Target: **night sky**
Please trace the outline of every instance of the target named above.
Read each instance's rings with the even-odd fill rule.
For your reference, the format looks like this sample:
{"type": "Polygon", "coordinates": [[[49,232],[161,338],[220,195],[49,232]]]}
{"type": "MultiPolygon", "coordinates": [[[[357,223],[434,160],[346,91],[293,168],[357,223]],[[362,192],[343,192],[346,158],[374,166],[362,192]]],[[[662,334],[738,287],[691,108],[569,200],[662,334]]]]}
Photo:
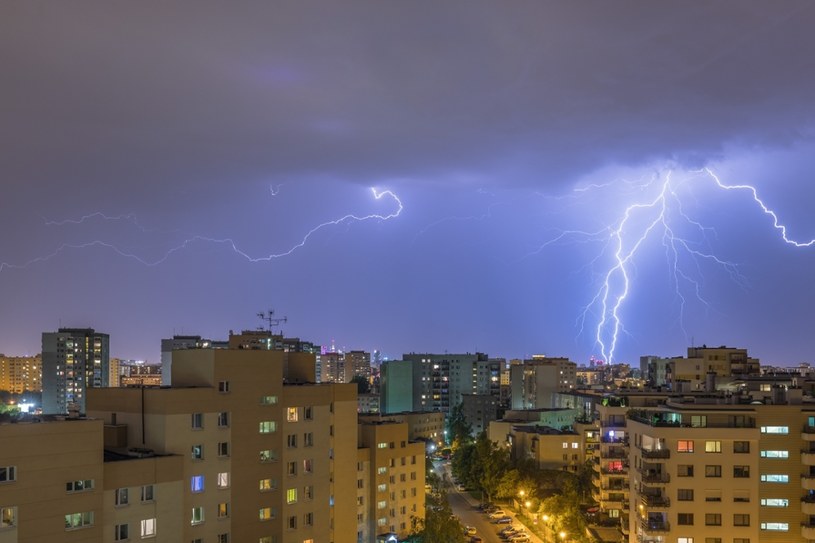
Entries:
{"type": "MultiPolygon", "coordinates": [[[[709,168],[724,186],[750,185],[793,240],[805,243],[815,237],[815,3],[808,1],[652,2],[426,2],[422,1],[314,2],[46,2],[9,0],[0,3],[0,179],[3,197],[0,218],[0,352],[16,355],[39,353],[41,332],[64,326],[89,326],[111,334],[111,356],[158,361],[161,338],[184,333],[224,339],[229,331],[261,326],[255,313],[275,308],[286,334],[350,349],[380,350],[393,358],[410,351],[488,352],[491,356],[520,357],[541,353],[582,361],[610,354],[613,314],[602,310],[603,280],[623,253],[629,288],[617,311],[621,324],[612,360],[637,362],[640,355],[680,356],[691,343],[745,347],[764,362],[788,365],[812,360],[815,248],[789,245],[748,189],[723,190],[704,168],[709,168]],[[393,191],[377,200],[370,188],[393,191]]],[[[607,308],[618,300],[625,280],[612,270],[607,308]]]]}

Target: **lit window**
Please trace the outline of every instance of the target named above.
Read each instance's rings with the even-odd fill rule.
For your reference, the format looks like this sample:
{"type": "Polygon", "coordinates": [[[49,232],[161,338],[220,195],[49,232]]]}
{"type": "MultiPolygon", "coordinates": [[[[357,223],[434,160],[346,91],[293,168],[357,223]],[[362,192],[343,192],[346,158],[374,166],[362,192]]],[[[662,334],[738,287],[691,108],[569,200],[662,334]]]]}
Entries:
{"type": "Polygon", "coordinates": [[[0,529],[13,527],[17,525],[16,516],[16,507],[0,507],[0,529]]]}
{"type": "Polygon", "coordinates": [[[789,430],[788,426],[761,426],[760,431],[762,433],[775,434],[788,434],[789,430]]]}
{"type": "Polygon", "coordinates": [[[682,453],[694,453],[694,440],[679,440],[677,443],[677,452],[682,453]]]}
{"type": "Polygon", "coordinates": [[[705,453],[721,453],[721,441],[716,440],[712,441],[705,441],[705,453]]]}
{"type": "Polygon", "coordinates": [[[298,420],[298,408],[296,407],[288,407],[287,410],[287,421],[290,422],[297,422],[298,420]]]}
{"type": "Polygon", "coordinates": [[[789,531],[789,523],[771,522],[767,523],[761,523],[761,530],[772,531],[789,531]]]}
{"type": "Polygon", "coordinates": [[[229,504],[227,503],[219,503],[218,506],[217,510],[217,514],[218,518],[225,518],[229,517],[229,504]]]}
{"type": "Polygon", "coordinates": [[[260,403],[263,405],[273,405],[277,404],[277,396],[271,395],[267,396],[265,396],[261,397],[261,399],[260,403]]]}
{"type": "Polygon", "coordinates": [[[141,521],[140,530],[141,528],[141,538],[156,537],[156,521],[155,517],[150,519],[146,519],[141,521]]]}
{"type": "Polygon", "coordinates": [[[789,475],[785,474],[763,474],[759,477],[762,482],[780,483],[789,483],[789,475]]]}
{"type": "Polygon", "coordinates": [[[204,491],[204,475],[196,475],[191,477],[191,492],[195,493],[199,493],[204,491]]]}
{"type": "Polygon", "coordinates": [[[271,507],[265,507],[259,509],[259,520],[264,521],[266,521],[274,518],[273,512],[271,507]]]}
{"type": "Polygon", "coordinates": [[[75,529],[94,525],[93,524],[94,518],[93,512],[85,512],[81,513],[68,514],[64,516],[65,520],[65,526],[66,530],[71,529],[75,529]]]}
{"type": "Polygon", "coordinates": [[[277,461],[277,455],[274,451],[270,450],[261,450],[259,454],[260,460],[262,462],[270,462],[277,461]]]}
{"type": "Polygon", "coordinates": [[[289,488],[291,489],[287,489],[286,496],[287,504],[292,504],[297,502],[297,489],[295,488],[289,488]]]}
{"type": "Polygon", "coordinates": [[[768,498],[766,499],[761,499],[760,502],[762,506],[773,507],[789,507],[789,500],[781,498],[768,498]]]}
{"type": "Polygon", "coordinates": [[[259,480],[259,491],[269,491],[277,489],[277,483],[272,479],[268,478],[259,480]]]}
{"type": "Polygon", "coordinates": [[[229,472],[220,472],[217,476],[217,487],[222,489],[229,487],[229,472]]]}
{"type": "Polygon", "coordinates": [[[191,514],[191,524],[194,525],[200,524],[204,522],[204,511],[203,507],[193,507],[191,514]]]}
{"type": "Polygon", "coordinates": [[[259,423],[259,433],[265,434],[266,433],[272,433],[276,431],[276,421],[263,421],[259,423]]]}
{"type": "Polygon", "coordinates": [[[786,459],[789,457],[789,451],[785,450],[760,450],[760,456],[765,458],[786,459]]]}

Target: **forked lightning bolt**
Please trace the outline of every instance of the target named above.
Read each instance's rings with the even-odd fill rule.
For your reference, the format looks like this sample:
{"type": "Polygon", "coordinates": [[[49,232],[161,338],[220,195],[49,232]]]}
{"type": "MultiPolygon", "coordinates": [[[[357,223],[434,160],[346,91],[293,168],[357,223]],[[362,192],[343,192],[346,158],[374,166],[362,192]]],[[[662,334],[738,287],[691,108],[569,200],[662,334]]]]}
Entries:
{"type": "MultiPolygon", "coordinates": [[[[156,266],[162,264],[174,254],[196,243],[210,243],[224,245],[228,247],[235,253],[251,263],[266,262],[290,255],[307,244],[310,238],[319,231],[327,227],[354,222],[362,222],[372,220],[386,221],[400,216],[403,210],[403,204],[396,194],[389,190],[379,191],[375,188],[370,188],[375,199],[379,200],[387,196],[396,204],[396,208],[393,212],[386,214],[373,214],[363,215],[347,214],[339,218],[321,223],[309,230],[299,242],[282,252],[258,256],[253,256],[240,249],[237,243],[232,238],[215,238],[196,235],[188,238],[165,252],[160,258],[153,260],[147,260],[132,252],[123,250],[111,243],[99,240],[95,240],[76,244],[64,243],[49,254],[36,257],[22,264],[0,262],[0,273],[5,269],[23,269],[35,264],[45,262],[66,251],[100,247],[108,249],[123,257],[134,260],[146,266],[156,266]]],[[[102,218],[106,220],[128,219],[133,220],[133,215],[127,215],[112,217],[99,213],[94,213],[78,219],[55,222],[49,220],[48,225],[79,224],[94,218],[102,218]]]]}
{"type": "Polygon", "coordinates": [[[679,325],[683,325],[686,300],[682,286],[689,286],[695,298],[705,304],[700,281],[700,261],[707,261],[721,268],[740,284],[745,282],[736,265],[720,258],[707,249],[705,234],[713,230],[688,216],[683,209],[681,196],[677,191],[682,185],[712,180],[717,188],[727,191],[747,191],[765,215],[771,218],[775,229],[779,231],[784,242],[796,247],[809,247],[815,245],[815,239],[800,241],[790,238],[786,227],[760,197],[755,187],[747,184],[727,185],[709,169],[694,172],[691,177],[675,180],[672,173],[656,177],[642,188],[654,187],[658,192],[651,199],[628,205],[614,224],[593,232],[571,230],[563,231],[539,247],[538,252],[550,245],[568,240],[583,242],[604,242],[604,248],[593,262],[597,262],[604,254],[611,253],[610,266],[600,274],[599,288],[580,314],[578,321],[582,332],[590,319],[597,318],[593,339],[607,363],[613,363],[621,334],[625,332],[621,311],[633,288],[632,277],[636,257],[646,242],[654,237],[660,241],[665,250],[672,282],[679,305],[679,325]],[[680,228],[695,230],[700,234],[700,241],[681,236],[677,233],[680,228]],[[696,273],[687,272],[680,263],[681,257],[690,257],[696,267],[696,273]]]}

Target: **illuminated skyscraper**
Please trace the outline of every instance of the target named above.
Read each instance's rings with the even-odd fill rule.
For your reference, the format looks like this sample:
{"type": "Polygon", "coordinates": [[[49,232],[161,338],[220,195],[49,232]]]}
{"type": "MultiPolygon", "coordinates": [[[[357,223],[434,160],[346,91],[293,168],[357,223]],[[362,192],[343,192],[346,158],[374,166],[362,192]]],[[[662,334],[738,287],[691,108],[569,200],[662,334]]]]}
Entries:
{"type": "Polygon", "coordinates": [[[75,404],[80,412],[85,413],[85,392],[88,387],[106,387],[109,383],[109,335],[97,332],[89,328],[76,329],[72,328],[61,328],[56,332],[44,332],[42,336],[43,412],[49,414],[64,414],[69,412],[70,404],[75,404]]]}

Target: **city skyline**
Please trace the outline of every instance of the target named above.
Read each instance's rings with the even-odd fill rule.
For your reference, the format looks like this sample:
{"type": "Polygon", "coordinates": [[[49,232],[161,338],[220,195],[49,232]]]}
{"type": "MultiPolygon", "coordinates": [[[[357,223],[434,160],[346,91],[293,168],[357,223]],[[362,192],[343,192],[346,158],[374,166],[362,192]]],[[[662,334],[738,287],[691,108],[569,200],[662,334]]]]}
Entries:
{"type": "Polygon", "coordinates": [[[0,251],[0,353],[19,355],[39,353],[41,333],[64,327],[91,327],[111,335],[111,356],[159,363],[160,339],[183,333],[221,339],[229,332],[261,326],[255,314],[272,309],[289,320],[279,330],[317,343],[380,351],[394,359],[408,352],[483,352],[495,357],[564,356],[583,364],[592,356],[636,364],[642,355],[681,356],[694,343],[746,348],[765,364],[791,365],[812,361],[808,314],[815,300],[809,277],[815,263],[813,200],[815,63],[805,52],[815,47],[815,6],[803,1],[774,5],[758,2],[647,6],[637,2],[445,6],[305,3],[279,7],[250,1],[242,12],[215,3],[115,6],[83,1],[69,6],[0,5],[0,64],[6,73],[0,131],[6,150],[0,164],[3,193],[0,251]],[[630,251],[623,274],[617,264],[630,251]]]}

